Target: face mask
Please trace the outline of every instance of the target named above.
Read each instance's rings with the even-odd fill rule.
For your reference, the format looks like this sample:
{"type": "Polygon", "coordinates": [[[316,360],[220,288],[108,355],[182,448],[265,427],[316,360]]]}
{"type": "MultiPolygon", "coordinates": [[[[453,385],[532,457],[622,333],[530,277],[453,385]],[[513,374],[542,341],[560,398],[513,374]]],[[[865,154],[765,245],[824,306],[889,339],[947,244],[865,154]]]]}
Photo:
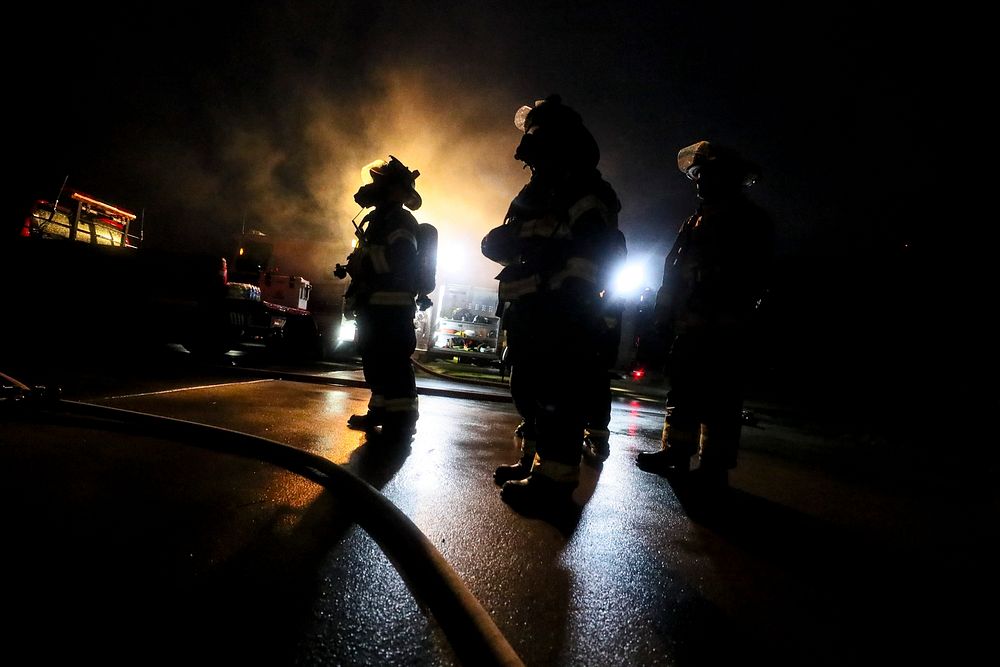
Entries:
{"type": "Polygon", "coordinates": [[[381,193],[374,182],[361,186],[354,196],[355,202],[360,206],[367,208],[375,206],[381,199],[381,193]]]}
{"type": "Polygon", "coordinates": [[[516,149],[514,156],[515,159],[521,161],[530,166],[536,166],[539,157],[540,149],[538,137],[531,133],[527,133],[523,135],[516,149]]]}

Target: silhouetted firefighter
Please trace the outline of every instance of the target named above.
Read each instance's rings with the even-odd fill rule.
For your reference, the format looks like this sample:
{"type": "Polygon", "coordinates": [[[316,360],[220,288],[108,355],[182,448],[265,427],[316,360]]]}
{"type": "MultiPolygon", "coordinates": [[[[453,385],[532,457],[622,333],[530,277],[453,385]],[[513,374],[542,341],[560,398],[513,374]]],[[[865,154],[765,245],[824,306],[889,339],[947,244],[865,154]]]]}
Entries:
{"type": "Polygon", "coordinates": [[[345,314],[356,319],[357,326],[356,343],[362,361],[364,378],[372,390],[367,413],[350,416],[348,427],[387,438],[408,439],[414,431],[418,416],[418,401],[411,359],[416,343],[413,322],[416,310],[416,298],[421,292],[421,263],[418,254],[419,225],[408,209],[417,210],[423,201],[415,189],[415,180],[420,171],[412,171],[391,155],[389,161],[377,160],[361,170],[364,183],[353,198],[363,208],[374,207],[357,228],[358,244],[349,257],[346,266],[337,266],[338,277],[351,276],[351,283],[345,295],[345,314]]]}
{"type": "Polygon", "coordinates": [[[514,157],[529,166],[532,177],[512,201],[502,225],[491,230],[482,242],[482,254],[504,266],[499,275],[499,302],[508,309],[504,314],[511,365],[511,395],[523,421],[514,434],[522,446],[518,463],[495,470],[495,482],[502,484],[501,497],[515,507],[539,507],[568,500],[577,485],[587,414],[585,399],[595,373],[605,372],[599,344],[604,326],[601,293],[621,244],[616,221],[621,206],[614,191],[597,170],[600,153],[596,142],[579,115],[554,95],[517,111],[514,124],[524,133],[514,157]]]}
{"type": "Polygon", "coordinates": [[[669,343],[666,366],[669,388],[661,451],[638,454],[637,463],[643,470],[661,473],[676,473],[695,483],[699,490],[716,491],[728,485],[728,470],[736,467],[742,422],[744,368],[752,316],[762,295],[772,253],[772,224],[766,213],[746,197],[746,190],[757,177],[758,167],[728,148],[702,140],[678,151],[678,167],[694,183],[700,202],[695,213],[682,224],[674,245],[665,262],[662,284],[657,294],[654,319],[663,339],[669,343]]]}

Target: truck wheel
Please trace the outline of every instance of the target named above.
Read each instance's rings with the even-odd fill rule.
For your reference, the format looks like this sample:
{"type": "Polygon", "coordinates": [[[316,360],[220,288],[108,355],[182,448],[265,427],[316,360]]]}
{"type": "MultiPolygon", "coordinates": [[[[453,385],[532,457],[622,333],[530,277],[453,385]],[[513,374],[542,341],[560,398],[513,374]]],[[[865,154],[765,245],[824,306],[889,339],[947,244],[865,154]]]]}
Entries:
{"type": "Polygon", "coordinates": [[[279,353],[286,358],[297,361],[316,361],[322,357],[322,344],[320,332],[312,316],[289,319],[286,323],[277,347],[279,353]]]}
{"type": "Polygon", "coordinates": [[[182,343],[183,347],[193,355],[203,358],[221,357],[232,349],[230,344],[221,338],[208,335],[204,335],[182,343]]]}
{"type": "Polygon", "coordinates": [[[191,354],[206,358],[222,356],[235,347],[239,338],[239,331],[232,328],[231,319],[227,311],[214,307],[208,307],[201,310],[197,316],[198,326],[189,331],[182,344],[191,354]]]}

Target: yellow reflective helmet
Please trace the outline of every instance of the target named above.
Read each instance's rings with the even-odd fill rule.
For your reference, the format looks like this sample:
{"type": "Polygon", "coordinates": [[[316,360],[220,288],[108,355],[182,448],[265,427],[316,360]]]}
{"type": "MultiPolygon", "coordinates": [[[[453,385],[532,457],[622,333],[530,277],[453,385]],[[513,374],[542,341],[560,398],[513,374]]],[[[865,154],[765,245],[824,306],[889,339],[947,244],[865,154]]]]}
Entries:
{"type": "Polygon", "coordinates": [[[726,146],[712,143],[706,140],[702,140],[683,148],[678,152],[677,161],[679,170],[691,179],[695,179],[701,167],[710,163],[740,172],[744,186],[751,186],[759,176],[760,168],[754,163],[744,158],[734,150],[726,146]]]}

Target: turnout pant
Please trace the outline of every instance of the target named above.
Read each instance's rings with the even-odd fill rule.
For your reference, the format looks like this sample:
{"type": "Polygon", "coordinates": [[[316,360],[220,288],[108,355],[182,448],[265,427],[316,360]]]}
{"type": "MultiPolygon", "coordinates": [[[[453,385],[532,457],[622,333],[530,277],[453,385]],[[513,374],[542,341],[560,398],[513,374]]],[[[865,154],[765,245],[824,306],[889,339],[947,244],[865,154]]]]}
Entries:
{"type": "Polygon", "coordinates": [[[674,340],[666,362],[669,382],[663,437],[663,449],[679,449],[681,454],[700,454],[701,467],[735,468],[742,424],[743,388],[743,337],[740,332],[723,329],[710,329],[678,334],[674,340]]]}
{"type": "Polygon", "coordinates": [[[535,436],[537,440],[537,455],[532,473],[546,476],[558,481],[577,481],[584,433],[588,415],[589,393],[593,391],[593,375],[596,335],[596,315],[576,307],[559,294],[524,297],[511,304],[507,322],[509,347],[511,356],[511,392],[514,403],[525,423],[526,437],[535,436]]]}
{"type": "Polygon", "coordinates": [[[369,403],[369,413],[379,415],[388,421],[415,422],[418,415],[418,405],[415,379],[411,359],[416,346],[414,323],[415,306],[368,305],[357,315],[357,343],[362,362],[364,377],[372,391],[369,403]]]}

